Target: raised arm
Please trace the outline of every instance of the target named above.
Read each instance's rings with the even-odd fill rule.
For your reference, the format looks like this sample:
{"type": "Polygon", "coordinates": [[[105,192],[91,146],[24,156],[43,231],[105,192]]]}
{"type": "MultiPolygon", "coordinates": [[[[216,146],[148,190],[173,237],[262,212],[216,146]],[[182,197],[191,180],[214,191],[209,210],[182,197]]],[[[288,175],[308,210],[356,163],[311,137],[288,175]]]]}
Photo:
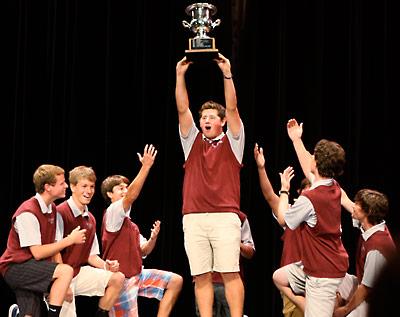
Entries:
{"type": "Polygon", "coordinates": [[[280,174],[281,182],[281,186],[278,209],[277,216],[278,223],[283,227],[286,226],[285,215],[285,214],[289,207],[289,198],[290,182],[291,180],[294,176],[294,172],[293,168],[289,166],[282,173],[278,173],[280,174]]]}
{"type": "Polygon", "coordinates": [[[142,166],[135,178],[128,187],[127,192],[123,199],[123,206],[125,211],[129,209],[132,205],[139,195],[146,179],[153,164],[156,156],[157,155],[157,151],[153,145],[148,145],[146,144],[144,148],[143,156],[139,153],[137,153],[140,162],[141,162],[142,166]]]}
{"type": "Polygon", "coordinates": [[[311,167],[312,157],[311,153],[307,151],[305,147],[301,138],[303,131],[303,122],[299,125],[296,119],[290,119],[287,124],[287,131],[289,136],[293,143],[293,145],[300,163],[303,172],[306,178],[313,182],[313,176],[311,173],[311,167]]]}
{"type": "Polygon", "coordinates": [[[189,66],[192,62],[187,61],[186,57],[185,57],[179,61],[176,66],[176,80],[175,95],[178,114],[179,123],[181,132],[184,137],[189,133],[189,131],[193,124],[193,117],[189,107],[189,99],[187,90],[186,86],[185,75],[187,70],[189,66]]]}
{"type": "Polygon", "coordinates": [[[341,204],[351,215],[353,212],[354,202],[350,199],[345,191],[341,188],[341,204]]]}
{"type": "Polygon", "coordinates": [[[223,75],[224,85],[224,89],[226,112],[226,116],[227,124],[234,137],[235,136],[238,136],[240,131],[241,125],[241,120],[237,106],[237,97],[232,74],[230,61],[225,57],[219,53],[218,59],[215,60],[221,71],[223,75]]]}
{"type": "Polygon", "coordinates": [[[276,218],[277,217],[277,213],[279,201],[279,196],[275,194],[275,193],[266,172],[265,167],[265,158],[263,152],[263,148],[259,147],[256,142],[254,149],[254,156],[257,166],[258,173],[260,186],[264,197],[272,210],[276,218]]]}

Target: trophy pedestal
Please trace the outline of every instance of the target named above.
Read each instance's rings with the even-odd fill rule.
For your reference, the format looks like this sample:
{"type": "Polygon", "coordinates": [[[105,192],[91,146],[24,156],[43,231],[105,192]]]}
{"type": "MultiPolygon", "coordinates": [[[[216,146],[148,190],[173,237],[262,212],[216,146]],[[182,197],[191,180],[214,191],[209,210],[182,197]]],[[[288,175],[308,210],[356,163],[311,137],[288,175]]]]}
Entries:
{"type": "Polygon", "coordinates": [[[187,59],[187,60],[196,62],[197,61],[211,61],[214,59],[218,58],[218,49],[215,48],[215,39],[207,37],[208,38],[193,38],[189,39],[189,49],[184,51],[187,59]]]}

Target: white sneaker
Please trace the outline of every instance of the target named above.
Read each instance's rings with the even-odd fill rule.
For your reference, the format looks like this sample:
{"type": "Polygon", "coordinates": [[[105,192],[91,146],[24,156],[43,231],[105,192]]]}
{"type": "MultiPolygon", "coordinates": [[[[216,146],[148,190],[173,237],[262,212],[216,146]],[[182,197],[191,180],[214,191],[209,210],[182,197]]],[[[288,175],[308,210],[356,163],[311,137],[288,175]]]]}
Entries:
{"type": "Polygon", "coordinates": [[[19,315],[19,309],[17,304],[14,304],[10,306],[8,314],[8,317],[18,317],[19,315]]]}

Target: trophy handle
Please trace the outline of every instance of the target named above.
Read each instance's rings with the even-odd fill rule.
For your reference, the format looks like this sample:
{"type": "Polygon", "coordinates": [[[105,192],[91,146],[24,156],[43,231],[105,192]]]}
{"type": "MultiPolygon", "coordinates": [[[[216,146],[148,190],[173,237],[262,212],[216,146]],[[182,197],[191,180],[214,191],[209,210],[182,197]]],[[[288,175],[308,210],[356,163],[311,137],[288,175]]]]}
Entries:
{"type": "Polygon", "coordinates": [[[191,24],[184,20],[183,19],[182,23],[185,28],[189,28],[190,29],[191,28],[191,24]]]}
{"type": "Polygon", "coordinates": [[[222,20],[218,19],[214,21],[211,25],[212,28],[216,28],[215,27],[220,25],[221,21],[222,20]]]}

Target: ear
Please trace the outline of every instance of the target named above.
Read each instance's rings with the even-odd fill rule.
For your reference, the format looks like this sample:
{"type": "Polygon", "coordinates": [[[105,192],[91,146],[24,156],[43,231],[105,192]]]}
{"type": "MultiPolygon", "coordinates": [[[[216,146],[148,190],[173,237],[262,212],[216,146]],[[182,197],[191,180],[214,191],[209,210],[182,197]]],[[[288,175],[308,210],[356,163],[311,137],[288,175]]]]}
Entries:
{"type": "Polygon", "coordinates": [[[224,127],[227,121],[225,116],[225,118],[223,120],[222,118],[221,125],[223,127],[224,127]]]}
{"type": "Polygon", "coordinates": [[[44,186],[44,190],[45,192],[49,192],[51,190],[50,186],[52,185],[46,183],[44,186]]]}
{"type": "Polygon", "coordinates": [[[106,192],[107,197],[111,200],[113,193],[111,192],[106,192]]]}

